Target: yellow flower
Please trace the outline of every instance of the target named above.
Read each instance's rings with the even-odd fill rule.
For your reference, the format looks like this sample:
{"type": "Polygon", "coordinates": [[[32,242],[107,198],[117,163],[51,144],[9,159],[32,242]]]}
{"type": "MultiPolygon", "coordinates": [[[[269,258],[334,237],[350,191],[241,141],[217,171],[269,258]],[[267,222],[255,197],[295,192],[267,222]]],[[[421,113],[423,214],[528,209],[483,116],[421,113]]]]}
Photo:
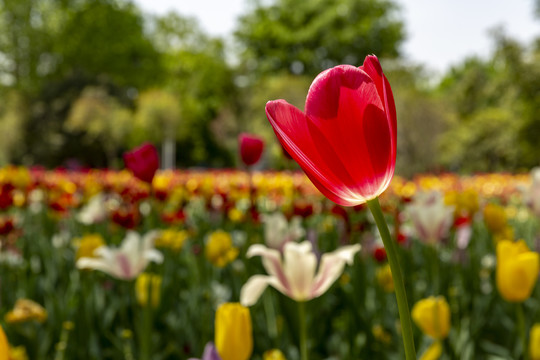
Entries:
{"type": "Polygon", "coordinates": [[[249,309],[238,303],[223,303],[217,310],[215,320],[215,342],[216,348],[222,360],[246,360],[250,358],[253,349],[252,326],[249,309]]]}
{"type": "Polygon", "coordinates": [[[502,206],[496,204],[490,203],[485,206],[483,213],[484,219],[486,226],[491,233],[498,233],[504,231],[507,226],[507,219],[506,215],[505,210],[502,206]]]}
{"type": "Polygon", "coordinates": [[[531,360],[540,360],[540,323],[535,323],[532,327],[530,331],[530,336],[529,351],[531,360]]]}
{"type": "Polygon", "coordinates": [[[479,207],[479,197],[478,193],[473,189],[468,189],[462,192],[454,191],[449,191],[445,196],[445,205],[453,205],[455,208],[455,217],[465,215],[471,217],[478,211],[479,207]]]}
{"type": "Polygon", "coordinates": [[[412,310],[412,317],[414,321],[423,333],[437,340],[446,338],[450,330],[450,308],[443,296],[435,297],[434,296],[418,301],[414,306],[412,310]]]}
{"type": "Polygon", "coordinates": [[[98,248],[105,245],[105,242],[103,238],[100,234],[86,234],[82,238],[78,238],[74,239],[74,243],[78,246],[76,257],[77,260],[84,257],[91,258],[95,257],[93,252],[98,248]]]}
{"type": "Polygon", "coordinates": [[[440,341],[436,341],[422,354],[419,360],[435,360],[439,359],[442,354],[442,345],[440,341]]]}
{"type": "Polygon", "coordinates": [[[141,273],[136,280],[135,286],[137,302],[142,306],[146,306],[148,303],[148,296],[150,292],[151,303],[152,307],[157,308],[159,304],[160,300],[160,294],[162,281],[162,277],[158,275],[147,273],[141,273]]]}
{"type": "Polygon", "coordinates": [[[244,218],[244,213],[240,210],[238,208],[234,207],[228,211],[228,215],[229,219],[233,222],[241,222],[244,218]]]}
{"type": "Polygon", "coordinates": [[[180,230],[169,229],[161,231],[160,236],[155,239],[154,242],[155,247],[168,248],[178,253],[182,248],[185,242],[189,237],[189,233],[185,230],[180,230]]]}
{"type": "Polygon", "coordinates": [[[9,347],[8,343],[7,338],[3,330],[1,324],[0,327],[0,360],[8,360],[8,355],[9,347]]]}
{"type": "Polygon", "coordinates": [[[379,285],[385,292],[389,292],[389,293],[394,291],[394,283],[389,263],[385,265],[380,267],[376,270],[376,278],[379,285]]]}
{"type": "Polygon", "coordinates": [[[379,324],[372,326],[372,333],[376,340],[377,340],[382,343],[386,344],[390,344],[392,340],[392,335],[387,331],[379,324]]]}
{"type": "MultiPolygon", "coordinates": [[[[23,346],[19,346],[15,347],[11,347],[9,351],[9,360],[28,360],[28,356],[26,350],[23,346]]],[[[0,358],[1,360],[1,355],[0,358]]]]}
{"type": "Polygon", "coordinates": [[[493,235],[493,240],[497,245],[500,241],[507,240],[514,240],[514,229],[510,226],[506,226],[505,228],[498,232],[494,234],[493,235]]]}
{"type": "Polygon", "coordinates": [[[286,360],[286,359],[283,353],[278,349],[267,350],[263,355],[263,360],[286,360]]]}
{"type": "Polygon", "coordinates": [[[205,253],[206,257],[210,262],[219,267],[223,267],[235,259],[238,255],[238,249],[233,246],[232,241],[230,234],[222,230],[218,230],[210,234],[207,241],[205,249],[205,253]]]}
{"type": "Polygon", "coordinates": [[[47,319],[47,313],[45,309],[40,305],[32,300],[26,299],[18,299],[15,304],[13,310],[8,312],[5,317],[6,323],[21,323],[34,320],[41,323],[47,319]]]}
{"type": "Polygon", "coordinates": [[[540,264],[539,259],[539,254],[529,250],[526,244],[523,240],[515,242],[504,240],[497,243],[497,258],[496,279],[499,292],[506,301],[513,302],[522,302],[529,298],[537,281],[540,264]]]}

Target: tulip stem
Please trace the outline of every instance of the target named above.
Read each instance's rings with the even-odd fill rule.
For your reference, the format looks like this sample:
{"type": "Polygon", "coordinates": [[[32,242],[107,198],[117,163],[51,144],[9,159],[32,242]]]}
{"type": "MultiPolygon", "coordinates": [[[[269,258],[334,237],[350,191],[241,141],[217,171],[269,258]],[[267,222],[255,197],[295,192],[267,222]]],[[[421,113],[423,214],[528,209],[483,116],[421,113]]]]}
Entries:
{"type": "Polygon", "coordinates": [[[298,301],[299,323],[299,335],[300,350],[301,360],[308,360],[307,341],[306,317],[305,312],[305,301],[298,301]]]}
{"type": "Polygon", "coordinates": [[[412,325],[407,299],[403,278],[399,262],[397,250],[396,246],[390,235],[389,230],[377,197],[366,202],[374,218],[382,239],[386,251],[394,282],[397,302],[400,319],[405,352],[405,356],[407,360],[416,360],[416,355],[413,336],[412,325]]]}
{"type": "Polygon", "coordinates": [[[529,358],[528,354],[527,339],[526,327],[524,313],[523,308],[523,304],[521,303],[517,303],[516,306],[517,325],[519,328],[518,330],[521,338],[522,344],[522,350],[523,360],[528,360],[529,358]]]}

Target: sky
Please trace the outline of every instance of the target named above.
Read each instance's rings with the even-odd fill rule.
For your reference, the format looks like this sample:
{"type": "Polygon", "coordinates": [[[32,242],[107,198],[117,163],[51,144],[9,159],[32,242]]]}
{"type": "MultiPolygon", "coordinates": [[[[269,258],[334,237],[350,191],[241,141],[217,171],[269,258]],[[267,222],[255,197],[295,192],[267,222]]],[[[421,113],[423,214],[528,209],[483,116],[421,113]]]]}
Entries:
{"type": "MultiPolygon", "coordinates": [[[[405,56],[414,62],[423,64],[433,71],[441,73],[447,70],[451,65],[460,63],[465,57],[473,55],[488,56],[492,50],[492,42],[489,36],[489,30],[497,26],[503,26],[507,34],[523,42],[529,42],[536,36],[540,35],[540,20],[535,20],[533,12],[535,0],[395,0],[402,8],[401,14],[405,22],[407,37],[402,48],[405,56]]],[[[237,17],[247,11],[248,0],[134,0],[146,13],[163,14],[171,10],[198,18],[203,29],[213,35],[230,37],[235,27],[237,17]]]]}

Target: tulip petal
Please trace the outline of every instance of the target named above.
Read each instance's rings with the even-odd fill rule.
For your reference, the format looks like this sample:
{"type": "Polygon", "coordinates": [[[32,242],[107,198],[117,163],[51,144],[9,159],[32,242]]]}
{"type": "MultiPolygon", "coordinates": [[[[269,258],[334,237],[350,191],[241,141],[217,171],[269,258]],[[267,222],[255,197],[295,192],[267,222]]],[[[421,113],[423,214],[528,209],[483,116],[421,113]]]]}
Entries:
{"type": "Polygon", "coordinates": [[[330,287],[342,274],[345,264],[352,264],[355,255],[362,247],[358,244],[345,246],[333,252],[324,254],[321,258],[319,269],[317,275],[314,280],[311,292],[312,298],[318,297],[327,291],[330,287]]]}
{"type": "Polygon", "coordinates": [[[283,100],[269,101],[266,106],[266,114],[278,139],[287,151],[311,179],[316,179],[314,184],[321,192],[326,193],[330,192],[334,194],[333,198],[342,199],[338,204],[349,206],[359,204],[358,199],[349,199],[354,195],[346,188],[342,179],[348,179],[348,183],[352,180],[330,144],[318,129],[310,124],[310,120],[300,110],[283,100]],[[332,167],[323,159],[330,158],[332,167]],[[318,133],[316,138],[312,136],[312,132],[318,133]]]}
{"type": "Polygon", "coordinates": [[[282,291],[285,289],[280,285],[276,278],[269,276],[259,275],[255,275],[250,277],[244,286],[242,287],[240,295],[240,301],[242,305],[248,307],[254,305],[258,300],[269,284],[285,295],[290,295],[282,291]]]}
{"type": "Polygon", "coordinates": [[[284,263],[285,265],[283,270],[290,285],[290,297],[297,301],[309,300],[316,269],[317,265],[317,259],[312,250],[312,245],[309,241],[305,241],[299,244],[292,242],[285,244],[284,249],[284,263]]]}
{"type": "Polygon", "coordinates": [[[281,292],[285,294],[289,292],[290,288],[289,282],[283,270],[283,266],[280,252],[274,249],[267,248],[263,245],[259,244],[254,244],[247,250],[246,255],[247,258],[250,258],[254,256],[261,256],[263,265],[267,273],[272,277],[276,278],[277,281],[274,287],[281,292]]]}

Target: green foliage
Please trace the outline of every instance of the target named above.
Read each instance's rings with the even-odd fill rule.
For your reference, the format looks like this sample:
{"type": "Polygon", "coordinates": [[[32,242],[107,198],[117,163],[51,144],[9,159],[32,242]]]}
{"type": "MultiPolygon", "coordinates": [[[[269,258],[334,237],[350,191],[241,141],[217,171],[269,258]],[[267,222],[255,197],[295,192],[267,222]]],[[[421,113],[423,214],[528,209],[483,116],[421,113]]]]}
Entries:
{"type": "Polygon", "coordinates": [[[232,70],[226,62],[224,45],[222,40],[206,36],[193,19],[181,17],[173,12],[162,17],[153,20],[153,31],[151,36],[162,55],[167,77],[163,85],[177,96],[180,105],[181,125],[178,129],[178,162],[182,165],[192,165],[203,164],[217,166],[231,165],[230,153],[224,150],[225,143],[220,141],[212,129],[215,120],[219,118],[223,121],[232,120],[224,118],[222,114],[231,108],[236,92],[232,70]]]}
{"type": "Polygon", "coordinates": [[[107,77],[120,86],[129,86],[142,87],[154,84],[163,76],[158,52],[143,31],[143,17],[135,6],[125,1],[99,0],[85,2],[70,15],[57,43],[57,50],[62,59],[61,67],[61,73],[80,72],[97,77],[107,77]]]}
{"type": "Polygon", "coordinates": [[[64,126],[67,131],[73,133],[82,132],[84,141],[91,142],[98,141],[105,150],[108,158],[108,165],[112,166],[116,159],[116,155],[118,148],[126,143],[127,135],[131,132],[132,126],[132,116],[131,111],[123,107],[113,98],[108,95],[105,89],[97,87],[87,87],[83,91],[80,97],[74,102],[64,126]]]}
{"type": "Polygon", "coordinates": [[[485,60],[474,58],[469,59],[459,66],[452,69],[440,84],[440,93],[451,103],[449,129],[442,139],[442,163],[453,170],[480,171],[511,170],[538,165],[540,158],[540,149],[537,145],[540,132],[538,113],[540,106],[540,68],[538,64],[539,48],[527,49],[508,37],[500,29],[493,32],[496,49],[491,59],[485,60]]]}
{"type": "Polygon", "coordinates": [[[250,71],[255,70],[261,73],[287,71],[296,74],[314,75],[327,68],[343,63],[358,64],[369,54],[376,54],[381,57],[394,57],[399,55],[399,46],[404,37],[403,23],[396,15],[397,6],[391,0],[376,0],[362,1],[350,0],[312,1],[276,0],[269,5],[261,1],[254,2],[254,9],[240,19],[240,25],[235,35],[244,48],[243,57],[250,71]]]}

